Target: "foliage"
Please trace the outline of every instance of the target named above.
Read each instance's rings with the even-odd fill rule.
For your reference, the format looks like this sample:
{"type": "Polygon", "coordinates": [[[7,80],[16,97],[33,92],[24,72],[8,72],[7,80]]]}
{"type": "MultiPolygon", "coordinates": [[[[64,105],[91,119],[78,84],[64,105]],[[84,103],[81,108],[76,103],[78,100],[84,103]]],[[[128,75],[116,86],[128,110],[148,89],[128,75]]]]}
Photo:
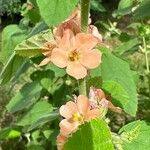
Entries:
{"type": "MultiPolygon", "coordinates": [[[[91,12],[89,23],[95,25],[98,29],[103,39],[95,48],[102,54],[101,63],[99,66],[93,69],[85,68],[88,72],[87,77],[82,80],[78,80],[68,75],[64,67],[58,67],[53,61],[43,66],[38,66],[44,60],[50,59],[51,51],[59,45],[67,49],[65,44],[61,45],[61,36],[71,25],[73,33],[79,32],[83,22],[89,18],[86,18],[88,10],[82,10],[82,15],[78,13],[74,16],[70,14],[85,4],[89,2],[88,0],[55,0],[28,0],[21,6],[21,1],[17,0],[9,1],[10,0],[2,1],[0,3],[0,16],[18,13],[22,16],[18,24],[10,24],[3,29],[2,34],[0,57],[1,66],[0,79],[0,84],[2,88],[8,87],[6,95],[11,93],[11,98],[2,100],[8,102],[0,113],[1,118],[0,121],[0,141],[2,149],[17,149],[21,142],[22,149],[37,150],[55,149],[58,144],[58,136],[62,118],[60,115],[64,116],[59,112],[59,108],[70,100],[75,99],[74,103],[76,104],[77,96],[87,92],[87,97],[92,88],[96,89],[100,89],[105,93],[100,99],[98,94],[95,94],[94,101],[89,110],[99,108],[101,115],[99,118],[90,120],[84,122],[84,116],[77,113],[73,114],[70,119],[64,118],[70,122],[79,121],[76,132],[71,132],[64,145],[64,150],[82,150],[86,149],[91,150],[114,150],[130,150],[135,149],[140,150],[142,149],[146,150],[150,148],[149,133],[150,127],[149,123],[150,89],[150,30],[149,14],[150,4],[149,0],[121,0],[118,2],[107,2],[103,0],[90,0],[91,12]],[[49,43],[50,47],[44,46],[49,43]],[[60,31],[56,34],[57,28],[60,31]],[[85,90],[85,80],[87,85],[85,90]],[[81,15],[83,20],[80,22],[81,15]],[[60,33],[60,38],[57,34],[60,33]]],[[[88,32],[92,32],[92,26],[87,25],[88,32]]],[[[96,61],[87,58],[87,63],[96,61]]],[[[93,92],[89,97],[91,105],[93,92]]],[[[90,40],[88,47],[94,41],[90,40]]],[[[66,133],[69,126],[69,124],[66,128],[66,133]]],[[[89,7],[85,5],[84,9],[89,7]]],[[[85,45],[83,40],[81,44],[85,45]]],[[[92,33],[97,36],[96,32],[92,33]]],[[[57,61],[61,61],[61,57],[57,61]]]]}

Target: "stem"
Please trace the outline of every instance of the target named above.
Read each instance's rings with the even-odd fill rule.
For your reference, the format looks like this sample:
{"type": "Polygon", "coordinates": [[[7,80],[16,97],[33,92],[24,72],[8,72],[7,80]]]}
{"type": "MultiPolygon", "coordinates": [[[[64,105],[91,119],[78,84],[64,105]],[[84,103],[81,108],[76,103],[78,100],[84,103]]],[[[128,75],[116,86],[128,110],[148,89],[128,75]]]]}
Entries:
{"type": "Polygon", "coordinates": [[[87,32],[88,24],[89,13],[90,7],[90,0],[81,0],[81,31],[86,33],[87,32]]]}
{"type": "Polygon", "coordinates": [[[85,95],[87,95],[86,86],[86,78],[79,80],[79,93],[85,95]]]}
{"type": "Polygon", "coordinates": [[[145,39],[145,37],[143,37],[143,41],[144,53],[145,57],[146,69],[147,71],[146,75],[148,79],[149,89],[149,98],[150,96],[150,72],[149,65],[148,54],[147,47],[145,39]]]}
{"type": "MultiPolygon", "coordinates": [[[[90,0],[81,0],[81,31],[87,33],[88,29],[88,20],[89,16],[90,4],[90,0]]],[[[85,95],[87,95],[86,86],[86,78],[79,80],[79,93],[85,95]]]]}

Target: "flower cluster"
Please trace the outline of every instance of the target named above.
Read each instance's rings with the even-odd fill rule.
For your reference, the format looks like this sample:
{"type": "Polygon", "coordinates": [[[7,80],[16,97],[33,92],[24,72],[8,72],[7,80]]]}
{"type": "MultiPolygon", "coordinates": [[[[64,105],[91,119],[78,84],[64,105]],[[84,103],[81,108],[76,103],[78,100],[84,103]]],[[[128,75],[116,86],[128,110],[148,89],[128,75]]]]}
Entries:
{"type": "MultiPolygon", "coordinates": [[[[88,70],[91,69],[98,67],[101,62],[101,52],[97,49],[95,48],[98,43],[99,45],[102,41],[102,38],[98,31],[96,27],[92,25],[89,25],[88,29],[88,33],[82,33],[80,27],[80,11],[76,10],[67,20],[54,29],[53,34],[54,32],[55,41],[46,43],[45,44],[42,50],[43,55],[47,57],[40,63],[40,66],[47,64],[51,62],[60,68],[66,68],[66,73],[78,80],[84,78],[87,74],[88,70]]],[[[91,22],[89,18],[89,23],[91,22]]]]}
{"type": "Polygon", "coordinates": [[[72,101],[67,102],[66,104],[60,107],[60,115],[64,117],[65,119],[62,120],[59,125],[60,127],[60,133],[57,138],[57,142],[58,150],[63,150],[63,147],[67,140],[71,135],[73,133],[77,131],[79,126],[95,118],[102,118],[105,114],[110,104],[114,106],[113,107],[114,109],[118,109],[120,108],[116,108],[111,102],[107,100],[104,93],[101,89],[97,89],[93,87],[90,89],[89,98],[83,95],[79,95],[79,96],[74,98],[74,102],[72,101]]]}

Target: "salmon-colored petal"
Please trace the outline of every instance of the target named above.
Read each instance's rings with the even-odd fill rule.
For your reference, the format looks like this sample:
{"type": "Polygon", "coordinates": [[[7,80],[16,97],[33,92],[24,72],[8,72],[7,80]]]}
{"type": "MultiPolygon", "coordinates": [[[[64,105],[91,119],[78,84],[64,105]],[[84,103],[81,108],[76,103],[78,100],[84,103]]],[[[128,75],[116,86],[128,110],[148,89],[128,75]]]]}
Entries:
{"type": "Polygon", "coordinates": [[[77,106],[80,114],[81,113],[83,115],[85,115],[88,109],[90,104],[88,98],[87,97],[83,95],[79,95],[77,99],[77,106]]]}
{"type": "Polygon", "coordinates": [[[87,121],[91,121],[89,120],[94,119],[100,117],[100,110],[98,109],[94,109],[90,110],[90,108],[87,112],[85,119],[87,121]]]}
{"type": "Polygon", "coordinates": [[[45,58],[39,65],[39,66],[43,66],[51,62],[51,58],[49,57],[45,58]]]}
{"type": "Polygon", "coordinates": [[[68,138],[62,135],[60,133],[57,137],[57,143],[58,143],[64,144],[66,141],[67,139],[68,138]]]}
{"type": "Polygon", "coordinates": [[[82,55],[80,59],[81,64],[88,68],[88,69],[92,69],[98,67],[101,62],[101,52],[99,50],[95,49],[88,51],[82,51],[82,55]]]}
{"type": "Polygon", "coordinates": [[[66,103],[67,104],[60,107],[59,111],[61,115],[62,116],[66,118],[66,119],[70,119],[71,118],[73,114],[77,112],[77,107],[75,103],[71,101],[70,101],[66,103]]]}
{"type": "Polygon", "coordinates": [[[64,119],[60,122],[59,127],[60,125],[60,133],[64,136],[68,136],[68,135],[73,133],[77,130],[79,125],[78,122],[72,122],[72,123],[67,120],[68,119],[64,119]]]}
{"type": "Polygon", "coordinates": [[[69,62],[68,66],[67,67],[66,72],[71,76],[78,80],[79,79],[80,79],[84,78],[87,74],[87,69],[79,63],[77,62],[69,62]]]}
{"type": "Polygon", "coordinates": [[[57,49],[55,48],[52,52],[51,57],[51,61],[57,66],[61,68],[63,68],[67,66],[67,57],[65,53],[66,52],[61,51],[61,49],[57,49]]]}
{"type": "Polygon", "coordinates": [[[98,43],[97,37],[96,39],[92,34],[90,34],[80,33],[76,35],[76,44],[79,49],[84,50],[90,50],[94,48],[98,43]]]}
{"type": "Polygon", "coordinates": [[[59,43],[57,44],[59,44],[58,47],[63,51],[64,50],[65,51],[70,49],[71,47],[70,43],[70,39],[74,36],[72,31],[68,29],[63,32],[63,36],[59,43]]]}

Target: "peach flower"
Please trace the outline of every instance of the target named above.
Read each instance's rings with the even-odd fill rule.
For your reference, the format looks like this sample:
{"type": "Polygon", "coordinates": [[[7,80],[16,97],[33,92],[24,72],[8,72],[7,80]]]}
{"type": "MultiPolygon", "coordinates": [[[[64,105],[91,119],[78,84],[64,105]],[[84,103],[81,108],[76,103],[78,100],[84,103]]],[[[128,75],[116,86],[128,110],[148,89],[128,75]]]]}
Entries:
{"type": "Polygon", "coordinates": [[[51,56],[52,50],[56,47],[56,43],[52,42],[46,42],[43,47],[42,50],[42,54],[47,57],[38,65],[41,66],[45,65],[51,62],[51,56]]]}
{"type": "Polygon", "coordinates": [[[57,141],[56,139],[57,145],[57,150],[64,150],[63,147],[67,140],[67,137],[64,136],[60,134],[57,136],[57,141]]]}
{"type": "Polygon", "coordinates": [[[97,67],[98,67],[101,62],[101,52],[98,50],[93,48],[97,45],[98,41],[94,36],[90,34],[80,33],[76,34],[76,36],[74,36],[73,32],[70,30],[66,30],[62,38],[59,42],[58,47],[53,49],[51,56],[51,61],[57,66],[61,68],[65,68],[66,66],[66,72],[71,76],[77,79],[77,80],[80,79],[84,78],[87,74],[87,70],[89,69],[93,69],[97,67]]]}
{"type": "Polygon", "coordinates": [[[92,108],[91,107],[89,99],[85,96],[84,95],[80,95],[76,98],[75,102],[70,101],[66,103],[66,105],[61,106],[60,109],[60,114],[66,119],[63,119],[60,123],[60,131],[61,135],[66,136],[66,137],[77,130],[79,125],[83,124],[85,122],[89,121],[94,118],[99,117],[100,115],[99,109],[95,108],[94,109],[92,108]]]}
{"type": "MultiPolygon", "coordinates": [[[[94,103],[92,104],[100,107],[100,108],[104,107],[107,108],[107,107],[112,111],[119,113],[121,113],[122,109],[121,111],[121,108],[117,107],[114,106],[110,100],[108,100],[107,101],[108,98],[106,98],[104,91],[100,89],[97,89],[93,87],[91,87],[90,90],[89,97],[91,98],[89,98],[91,102],[92,103],[94,103]]],[[[110,99],[110,96],[109,98],[110,99]]]]}

